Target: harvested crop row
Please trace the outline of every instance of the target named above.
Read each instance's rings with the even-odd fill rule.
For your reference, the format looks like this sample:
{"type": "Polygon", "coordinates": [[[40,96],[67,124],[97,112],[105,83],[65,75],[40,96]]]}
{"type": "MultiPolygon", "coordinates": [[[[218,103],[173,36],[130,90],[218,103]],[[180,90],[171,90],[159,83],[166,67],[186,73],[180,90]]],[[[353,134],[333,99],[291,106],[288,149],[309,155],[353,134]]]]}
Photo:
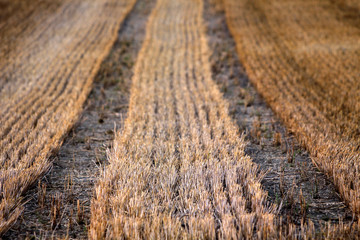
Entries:
{"type": "MultiPolygon", "coordinates": [[[[96,0],[66,0],[60,4],[48,14],[41,13],[36,17],[33,12],[29,11],[29,18],[7,18],[8,25],[0,25],[12,36],[2,35],[0,37],[6,44],[12,37],[17,43],[13,48],[1,51],[0,72],[0,167],[0,234],[5,232],[21,213],[21,195],[43,174],[49,169],[50,165],[48,158],[59,146],[64,136],[69,130],[79,115],[83,104],[91,88],[92,80],[98,69],[101,62],[107,54],[116,38],[119,26],[136,1],[96,0]],[[19,26],[24,26],[23,32],[19,31],[19,26]],[[31,19],[31,25],[25,23],[31,19]],[[8,28],[12,25],[14,29],[8,28]]],[[[51,1],[43,1],[38,4],[42,7],[51,1]]],[[[55,8],[52,4],[47,5],[55,8]]]]}
{"type": "Polygon", "coordinates": [[[349,4],[354,7],[354,1],[342,1],[343,7],[339,7],[339,2],[327,0],[288,1],[280,0],[273,1],[257,0],[253,1],[241,0],[224,0],[228,25],[237,44],[238,53],[251,80],[273,109],[284,121],[291,131],[295,132],[300,141],[310,152],[314,161],[327,175],[331,177],[343,197],[356,213],[360,214],[360,156],[359,152],[360,142],[359,122],[360,116],[360,47],[359,43],[360,33],[358,18],[348,19],[354,17],[344,5],[349,4]]]}
{"type": "Polygon", "coordinates": [[[227,113],[227,105],[211,76],[208,56],[209,52],[202,19],[203,2],[199,0],[159,0],[149,19],[145,40],[136,63],[131,92],[129,111],[123,130],[117,137],[109,156],[110,165],[106,167],[97,185],[91,209],[91,222],[89,235],[90,239],[139,239],[175,239],[179,238],[202,239],[254,237],[265,238],[275,234],[273,207],[267,207],[265,203],[266,193],[262,190],[259,182],[258,169],[244,153],[244,139],[240,136],[237,128],[227,113]]]}

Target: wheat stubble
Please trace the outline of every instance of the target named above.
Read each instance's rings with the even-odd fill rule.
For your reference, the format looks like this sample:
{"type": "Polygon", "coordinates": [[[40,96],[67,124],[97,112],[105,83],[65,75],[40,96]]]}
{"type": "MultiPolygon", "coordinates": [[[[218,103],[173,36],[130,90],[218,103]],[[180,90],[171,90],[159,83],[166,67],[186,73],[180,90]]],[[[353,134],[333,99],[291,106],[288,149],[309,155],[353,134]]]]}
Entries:
{"type": "MultiPolygon", "coordinates": [[[[11,14],[4,20],[7,24],[0,24],[2,31],[0,38],[5,44],[1,46],[0,77],[0,161],[1,165],[0,174],[0,234],[4,233],[22,212],[21,196],[37,179],[49,169],[50,165],[48,158],[60,145],[64,136],[69,130],[80,114],[83,104],[91,88],[92,82],[101,62],[108,53],[117,35],[117,31],[126,14],[130,11],[135,1],[95,0],[64,1],[57,4],[44,1],[38,6],[45,9],[43,11],[25,9],[20,11],[27,13],[28,19],[21,14],[11,14]],[[10,44],[13,40],[18,44],[10,44]]],[[[33,7],[30,3],[28,7],[33,7]]]]}
{"type": "Polygon", "coordinates": [[[261,189],[258,173],[258,169],[244,153],[245,141],[239,134],[238,129],[227,113],[227,105],[211,76],[206,36],[202,20],[203,2],[186,0],[175,1],[159,0],[149,19],[145,40],[136,62],[131,91],[129,111],[123,130],[119,133],[109,154],[109,164],[103,172],[92,201],[91,220],[89,235],[90,239],[147,238],[230,238],[253,237],[266,238],[275,234],[273,208],[265,204],[266,193],[261,189]],[[254,228],[258,230],[255,234],[254,228]]]}
{"type": "Polygon", "coordinates": [[[360,86],[359,77],[360,49],[359,40],[360,34],[358,13],[359,9],[354,1],[284,1],[280,0],[269,2],[260,0],[252,1],[246,1],[224,0],[228,25],[237,45],[238,54],[245,67],[250,79],[272,108],[282,119],[290,130],[294,132],[299,140],[309,151],[313,160],[334,182],[343,198],[357,215],[360,211],[360,181],[359,148],[360,86]]]}

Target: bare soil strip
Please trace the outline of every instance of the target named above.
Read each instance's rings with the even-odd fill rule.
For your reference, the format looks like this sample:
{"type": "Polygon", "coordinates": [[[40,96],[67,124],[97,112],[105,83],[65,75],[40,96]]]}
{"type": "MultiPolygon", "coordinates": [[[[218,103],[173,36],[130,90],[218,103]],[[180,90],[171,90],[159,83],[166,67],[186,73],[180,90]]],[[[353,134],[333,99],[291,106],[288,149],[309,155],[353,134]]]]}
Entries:
{"type": "Polygon", "coordinates": [[[336,1],[326,0],[304,1],[224,0],[228,26],[237,44],[237,51],[250,79],[268,103],[295,135],[301,144],[307,148],[313,160],[317,165],[334,183],[343,198],[356,214],[360,214],[360,134],[359,130],[360,108],[360,83],[359,78],[360,70],[360,47],[359,43],[360,33],[358,13],[359,9],[354,1],[336,1]]]}
{"type": "Polygon", "coordinates": [[[227,105],[211,75],[207,41],[203,21],[203,2],[198,0],[159,0],[149,19],[145,40],[136,62],[131,91],[129,110],[123,129],[115,138],[114,145],[109,154],[109,166],[102,172],[91,207],[90,239],[119,239],[123,238],[138,239],[167,239],[188,238],[197,239],[271,237],[275,234],[273,207],[267,206],[266,194],[261,188],[260,179],[256,165],[244,154],[245,142],[240,136],[236,125],[228,114],[227,105]]]}
{"type": "Polygon", "coordinates": [[[279,204],[282,202],[281,215],[286,225],[293,223],[300,227],[302,221],[311,220],[315,225],[317,232],[326,222],[337,223],[341,220],[349,223],[352,219],[352,213],[340,198],[333,184],[315,167],[306,151],[301,147],[293,136],[289,134],[251,84],[237,56],[235,43],[228,29],[221,1],[207,0],[205,5],[204,18],[207,24],[207,33],[209,46],[212,51],[210,59],[213,78],[219,86],[229,104],[229,112],[237,122],[240,129],[246,132],[248,142],[245,151],[262,170],[268,172],[261,182],[264,188],[269,194],[269,201],[279,204]]]}
{"type": "Polygon", "coordinates": [[[134,8],[124,21],[120,30],[116,41],[108,56],[102,64],[96,77],[93,88],[85,104],[85,108],[80,119],[64,142],[58,153],[52,160],[54,164],[51,170],[42,180],[39,186],[29,191],[27,197],[30,201],[25,205],[25,209],[19,220],[8,233],[4,235],[3,239],[16,239],[35,238],[47,239],[54,238],[86,239],[90,215],[90,200],[92,196],[94,184],[99,176],[100,170],[107,161],[105,150],[111,147],[114,138],[114,127],[121,127],[126,116],[128,105],[129,92],[134,63],[144,37],[147,18],[150,13],[155,1],[151,0],[138,0],[134,8]],[[53,216],[51,211],[55,210],[51,200],[59,196],[59,210],[60,216],[53,216]]]}
{"type": "MultiPolygon", "coordinates": [[[[132,7],[135,1],[97,0],[68,0],[62,2],[57,8],[53,9],[51,14],[41,14],[37,17],[30,14],[30,20],[34,21],[29,26],[27,17],[21,19],[17,13],[12,17],[6,18],[6,22],[10,21],[9,25],[1,24],[0,28],[6,28],[12,37],[1,35],[0,39],[5,39],[5,46],[11,37],[18,42],[13,49],[7,49],[0,52],[0,149],[0,236],[8,229],[22,212],[22,195],[52,166],[48,158],[57,151],[65,135],[71,128],[80,115],[84,103],[91,89],[92,83],[102,61],[109,52],[116,38],[120,24],[132,7]],[[24,24],[24,28],[19,30],[24,24]]],[[[54,8],[52,4],[45,5],[50,1],[43,1],[38,7],[48,6],[54,8]]]]}

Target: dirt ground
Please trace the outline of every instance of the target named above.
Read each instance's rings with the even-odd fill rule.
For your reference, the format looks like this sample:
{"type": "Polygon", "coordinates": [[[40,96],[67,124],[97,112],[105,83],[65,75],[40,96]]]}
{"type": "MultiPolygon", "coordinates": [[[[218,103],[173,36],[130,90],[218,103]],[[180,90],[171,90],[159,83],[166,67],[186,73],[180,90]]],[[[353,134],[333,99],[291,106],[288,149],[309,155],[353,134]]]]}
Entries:
{"type": "Polygon", "coordinates": [[[352,221],[352,213],[340,198],[333,184],[328,180],[326,176],[317,170],[308,154],[298,143],[293,135],[289,133],[251,84],[238,58],[234,41],[226,25],[226,21],[222,7],[213,0],[207,0],[205,5],[204,18],[207,24],[208,42],[210,47],[213,51],[211,58],[213,78],[217,82],[229,104],[229,111],[241,130],[245,132],[248,142],[246,153],[259,165],[261,170],[267,173],[262,182],[264,188],[268,193],[268,200],[281,206],[280,213],[286,223],[293,223],[300,226],[302,220],[312,220],[317,228],[325,222],[336,223],[340,220],[344,222],[352,221]]]}
{"type": "MultiPolygon", "coordinates": [[[[139,0],[119,31],[119,37],[110,54],[103,64],[95,80],[93,90],[88,99],[82,116],[65,141],[59,152],[53,159],[53,168],[28,194],[24,215],[2,239],[47,239],[65,237],[72,239],[86,239],[89,220],[90,204],[93,188],[100,169],[106,165],[106,149],[111,148],[115,130],[121,128],[123,120],[126,116],[132,72],[132,68],[144,37],[147,18],[156,1],[150,0],[139,0]]],[[[211,56],[213,77],[221,89],[230,106],[229,111],[241,130],[245,132],[248,143],[246,153],[267,173],[262,183],[269,194],[268,202],[275,202],[281,206],[279,211],[285,222],[291,222],[300,225],[301,221],[310,219],[318,228],[323,221],[339,222],[339,219],[347,222],[352,220],[352,214],[339,197],[333,184],[321,173],[315,167],[306,151],[299,146],[296,140],[284,127],[257,93],[250,83],[236,53],[235,44],[227,28],[223,11],[220,6],[216,7],[207,0],[205,5],[204,20],[207,25],[208,43],[213,52],[211,56]]]]}

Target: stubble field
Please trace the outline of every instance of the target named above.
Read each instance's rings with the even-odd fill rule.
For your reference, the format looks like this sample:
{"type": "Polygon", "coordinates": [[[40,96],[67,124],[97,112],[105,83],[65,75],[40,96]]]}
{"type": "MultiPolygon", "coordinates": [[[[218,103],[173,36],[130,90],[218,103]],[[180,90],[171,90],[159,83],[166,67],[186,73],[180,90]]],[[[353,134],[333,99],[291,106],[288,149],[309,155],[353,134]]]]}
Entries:
{"type": "Polygon", "coordinates": [[[359,80],[360,46],[359,41],[360,5],[355,1],[292,1],[178,0],[139,0],[129,1],[95,0],[58,1],[40,0],[31,2],[2,0],[0,4],[0,103],[0,193],[0,233],[4,239],[85,239],[334,239],[359,238],[360,188],[359,163],[360,84],[359,80]]]}

